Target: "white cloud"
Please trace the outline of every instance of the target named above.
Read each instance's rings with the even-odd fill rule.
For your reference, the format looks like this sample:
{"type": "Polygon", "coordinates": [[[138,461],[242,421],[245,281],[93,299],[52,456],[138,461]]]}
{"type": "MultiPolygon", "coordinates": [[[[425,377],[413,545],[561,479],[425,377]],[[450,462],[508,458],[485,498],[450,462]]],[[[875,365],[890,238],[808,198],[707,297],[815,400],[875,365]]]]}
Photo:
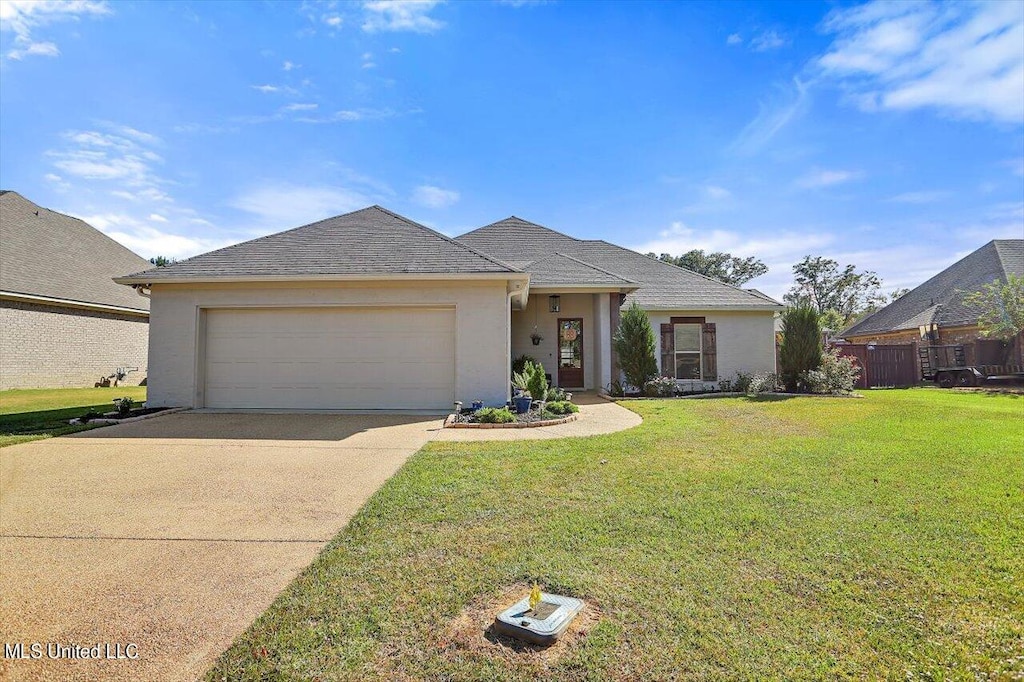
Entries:
{"type": "Polygon", "coordinates": [[[1024,123],[1024,14],[1024,3],[1012,1],[984,3],[889,3],[876,1],[831,12],[823,23],[823,30],[836,36],[828,51],[816,61],[823,75],[836,79],[864,110],[932,108],[954,116],[1014,123],[1024,123]]]}
{"type": "Polygon", "coordinates": [[[30,56],[38,56],[57,57],[60,55],[60,51],[56,44],[51,42],[37,42],[35,43],[30,43],[22,47],[17,47],[8,51],[6,56],[10,59],[18,61],[30,56]]]}
{"type": "Polygon", "coordinates": [[[230,202],[231,206],[255,216],[265,225],[274,230],[287,229],[358,209],[374,202],[360,191],[344,188],[324,186],[301,186],[285,184],[273,184],[251,189],[230,202]]]}
{"type": "Polygon", "coordinates": [[[772,50],[780,48],[788,44],[789,40],[781,35],[776,30],[767,30],[752,38],[750,42],[750,47],[754,50],[760,52],[772,50]]]}
{"type": "Polygon", "coordinates": [[[149,215],[149,220],[156,222],[162,223],[166,223],[168,222],[167,218],[166,218],[161,215],[153,213],[149,215]]]}
{"type": "Polygon", "coordinates": [[[126,213],[79,213],[75,214],[83,220],[143,257],[149,258],[161,255],[177,259],[189,257],[229,245],[233,241],[189,236],[166,231],[155,227],[126,213]]]}
{"type": "Polygon", "coordinates": [[[951,194],[947,191],[939,190],[925,190],[919,191],[905,192],[892,197],[888,200],[896,203],[917,204],[928,204],[936,202],[946,198],[951,194]]]}
{"type": "Polygon", "coordinates": [[[861,178],[864,174],[858,171],[821,169],[815,170],[803,176],[796,181],[797,186],[804,188],[820,188],[832,186],[852,181],[861,178]]]}
{"type": "MultiPolygon", "coordinates": [[[[354,122],[370,120],[379,120],[393,118],[402,114],[389,108],[377,109],[362,108],[351,110],[339,110],[325,116],[315,117],[301,117],[294,119],[298,122],[316,124],[335,123],[354,122]]],[[[403,113],[409,114],[420,113],[417,108],[403,113]]]]}
{"type": "Polygon", "coordinates": [[[68,175],[89,180],[116,180],[133,187],[148,187],[157,183],[151,165],[162,160],[158,154],[140,144],[143,139],[155,144],[158,140],[155,136],[124,126],[107,125],[112,128],[133,135],[135,139],[98,131],[66,131],[63,136],[70,144],[66,149],[46,152],[53,161],[53,165],[68,175]]]}
{"type": "Polygon", "coordinates": [[[252,85],[251,88],[265,94],[285,93],[288,94],[298,94],[294,88],[288,86],[278,85],[265,84],[261,85],[252,85]]]}
{"type": "Polygon", "coordinates": [[[321,20],[326,24],[334,28],[340,27],[343,23],[343,18],[339,15],[326,15],[321,20]]]}
{"type": "Polygon", "coordinates": [[[703,188],[703,192],[709,199],[720,201],[731,198],[732,194],[728,189],[719,186],[711,185],[705,185],[703,188]]]}
{"type": "Polygon", "coordinates": [[[318,109],[318,104],[314,103],[292,103],[285,106],[283,110],[292,112],[299,111],[312,111],[318,109]]]}
{"type": "Polygon", "coordinates": [[[797,78],[793,78],[792,87],[782,86],[776,87],[772,97],[759,103],[759,111],[756,117],[748,123],[729,147],[730,151],[742,155],[753,155],[763,148],[790,123],[798,118],[806,111],[809,101],[807,86],[797,78]]]}
{"type": "Polygon", "coordinates": [[[3,0],[0,4],[0,31],[9,31],[15,33],[15,45],[6,55],[9,60],[20,60],[30,56],[42,56],[55,57],[60,55],[60,50],[55,43],[48,41],[38,41],[33,38],[34,30],[59,21],[78,20],[84,16],[98,16],[112,13],[107,2],[95,0],[3,0]]]}
{"type": "Polygon", "coordinates": [[[459,192],[429,185],[422,185],[415,188],[413,192],[412,199],[414,202],[429,208],[440,209],[446,208],[458,202],[460,198],[459,192]]]}
{"type": "Polygon", "coordinates": [[[430,16],[430,12],[439,4],[438,0],[370,0],[363,3],[364,15],[362,30],[371,33],[381,31],[408,31],[420,33],[431,33],[444,27],[445,23],[430,16]]]}
{"type": "Polygon", "coordinates": [[[299,66],[289,60],[284,61],[282,66],[282,70],[286,71],[291,71],[299,66]]]}
{"type": "Polygon", "coordinates": [[[728,36],[726,40],[726,45],[737,45],[743,42],[741,35],[737,33],[733,33],[728,36]]]}

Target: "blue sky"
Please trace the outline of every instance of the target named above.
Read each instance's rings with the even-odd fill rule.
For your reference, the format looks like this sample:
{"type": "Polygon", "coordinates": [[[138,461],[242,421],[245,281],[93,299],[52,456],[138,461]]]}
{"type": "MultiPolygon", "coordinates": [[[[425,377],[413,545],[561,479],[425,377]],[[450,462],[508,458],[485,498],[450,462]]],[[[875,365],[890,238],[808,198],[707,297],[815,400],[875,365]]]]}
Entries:
{"type": "Polygon", "coordinates": [[[703,247],[761,257],[772,270],[751,284],[781,298],[791,280],[790,265],[806,254],[827,255],[880,273],[887,289],[915,285],[992,238],[1024,237],[1024,2],[914,4],[910,3],[373,2],[25,2],[5,0],[0,7],[0,184],[46,206],[81,217],[143,255],[182,257],[376,203],[453,235],[513,214],[583,238],[602,238],[644,251],[679,253],[703,247]]]}

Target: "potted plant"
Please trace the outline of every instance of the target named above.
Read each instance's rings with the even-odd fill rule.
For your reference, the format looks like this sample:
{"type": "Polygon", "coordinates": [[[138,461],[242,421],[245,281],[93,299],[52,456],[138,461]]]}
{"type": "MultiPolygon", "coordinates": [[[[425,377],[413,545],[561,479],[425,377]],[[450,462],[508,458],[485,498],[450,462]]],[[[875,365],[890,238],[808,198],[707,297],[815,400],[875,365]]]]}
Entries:
{"type": "Polygon", "coordinates": [[[528,412],[532,403],[532,397],[528,389],[531,375],[530,370],[532,363],[527,362],[523,372],[519,373],[513,373],[512,378],[512,385],[516,392],[512,400],[517,414],[523,414],[528,412]]]}

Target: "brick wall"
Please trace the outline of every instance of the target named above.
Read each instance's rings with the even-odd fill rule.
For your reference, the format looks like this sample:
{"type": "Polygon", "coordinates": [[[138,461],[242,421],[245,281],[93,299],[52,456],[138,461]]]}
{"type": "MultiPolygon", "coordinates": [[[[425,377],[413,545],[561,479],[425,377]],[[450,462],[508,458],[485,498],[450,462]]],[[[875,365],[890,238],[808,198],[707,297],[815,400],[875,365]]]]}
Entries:
{"type": "Polygon", "coordinates": [[[146,318],[135,316],[41,305],[4,299],[0,304],[0,388],[92,387],[100,376],[112,374],[118,366],[138,367],[139,371],[131,374],[124,380],[124,384],[137,385],[146,377],[149,324],[146,318]]]}

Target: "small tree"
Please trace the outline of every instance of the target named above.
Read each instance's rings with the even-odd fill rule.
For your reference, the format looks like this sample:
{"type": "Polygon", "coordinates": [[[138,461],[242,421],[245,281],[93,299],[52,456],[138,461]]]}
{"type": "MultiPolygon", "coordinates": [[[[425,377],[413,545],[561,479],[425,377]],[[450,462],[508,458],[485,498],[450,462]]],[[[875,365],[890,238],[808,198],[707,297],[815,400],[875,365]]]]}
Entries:
{"type": "Polygon", "coordinates": [[[822,347],[820,317],[816,310],[809,305],[789,307],[782,315],[783,333],[779,354],[780,378],[787,391],[796,392],[806,389],[803,373],[818,369],[822,361],[822,347]]]}
{"type": "Polygon", "coordinates": [[[628,383],[641,391],[648,380],[657,375],[657,364],[655,356],[655,337],[647,315],[635,301],[621,314],[620,323],[613,340],[614,347],[619,363],[628,383]]]}
{"type": "Polygon", "coordinates": [[[1010,274],[1005,282],[998,280],[986,285],[980,290],[964,296],[962,300],[966,307],[979,309],[979,318],[978,323],[982,334],[987,337],[1009,340],[1024,332],[1024,277],[1010,274]]]}
{"type": "Polygon", "coordinates": [[[548,388],[548,384],[543,365],[538,362],[533,362],[527,361],[526,365],[527,377],[527,389],[531,397],[537,400],[545,400],[548,388]]]}

